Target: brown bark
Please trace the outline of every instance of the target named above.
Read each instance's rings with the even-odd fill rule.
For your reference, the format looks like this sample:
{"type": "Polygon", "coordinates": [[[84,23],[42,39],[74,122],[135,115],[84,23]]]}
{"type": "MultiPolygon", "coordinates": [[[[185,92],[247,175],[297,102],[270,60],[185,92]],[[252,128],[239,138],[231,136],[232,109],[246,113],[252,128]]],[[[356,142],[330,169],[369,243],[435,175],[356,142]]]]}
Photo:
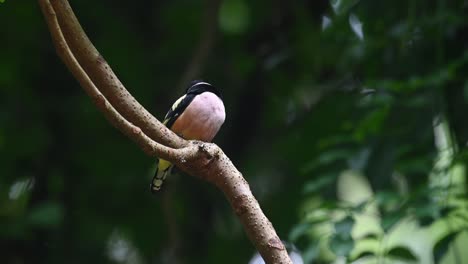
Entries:
{"type": "Polygon", "coordinates": [[[125,88],[115,75],[110,67],[92,44],[82,29],[71,8],[66,0],[39,0],[45,18],[58,54],[85,91],[93,100],[95,104],[111,124],[135,142],[146,153],[153,157],[160,157],[170,161],[189,174],[211,182],[219,188],[225,195],[242,224],[248,236],[262,256],[266,263],[292,263],[283,245],[277,235],[271,223],[265,216],[242,175],[217,145],[198,141],[187,141],[177,136],[163,125],[142,106],[135,99],[125,88]]]}

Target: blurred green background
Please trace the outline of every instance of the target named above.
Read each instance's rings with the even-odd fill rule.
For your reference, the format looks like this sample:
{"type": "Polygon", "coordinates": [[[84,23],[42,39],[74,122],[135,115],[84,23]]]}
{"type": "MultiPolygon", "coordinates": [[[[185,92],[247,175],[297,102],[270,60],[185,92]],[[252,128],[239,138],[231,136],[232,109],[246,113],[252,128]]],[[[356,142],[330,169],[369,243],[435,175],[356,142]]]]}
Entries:
{"type": "MultiPolygon", "coordinates": [[[[296,245],[306,263],[467,263],[468,211],[466,174],[468,131],[467,113],[468,107],[468,0],[361,1],[357,0],[305,1],[190,0],[180,1],[104,1],[72,1],[72,6],[89,36],[131,93],[158,118],[162,118],[192,77],[203,78],[222,90],[228,117],[215,141],[233,161],[249,182],[253,192],[282,239],[296,245]]],[[[248,263],[255,251],[223,195],[209,184],[185,175],[172,175],[159,195],[150,195],[149,186],[155,163],[103,118],[56,55],[50,37],[36,1],[5,0],[0,6],[0,256],[0,263],[248,263]]]]}

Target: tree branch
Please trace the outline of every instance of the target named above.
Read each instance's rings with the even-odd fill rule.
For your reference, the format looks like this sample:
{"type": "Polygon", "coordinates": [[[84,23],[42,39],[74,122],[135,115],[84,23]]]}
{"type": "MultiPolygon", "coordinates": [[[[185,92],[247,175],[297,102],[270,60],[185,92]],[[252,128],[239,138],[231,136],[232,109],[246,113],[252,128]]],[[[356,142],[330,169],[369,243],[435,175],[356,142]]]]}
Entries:
{"type": "Polygon", "coordinates": [[[93,100],[98,109],[102,112],[109,122],[126,135],[133,140],[149,155],[156,157],[160,155],[163,156],[170,160],[174,160],[180,156],[182,149],[173,149],[165,146],[154,141],[143,133],[140,128],[127,121],[107,100],[104,96],[97,88],[78,62],[71,51],[63,35],[57,20],[56,14],[49,1],[40,1],[42,12],[49,15],[47,21],[57,52],[77,80],[86,92],[93,100]]]}
{"type": "MultiPolygon", "coordinates": [[[[194,79],[204,79],[200,76],[203,71],[204,67],[214,45],[218,24],[219,11],[221,3],[221,0],[206,0],[205,8],[203,18],[200,26],[201,30],[199,38],[198,44],[194,50],[191,59],[188,63],[184,72],[179,79],[175,90],[181,93],[185,91],[187,84],[194,79]]],[[[179,228],[176,217],[174,217],[174,209],[172,206],[174,201],[173,196],[173,189],[164,191],[162,201],[163,214],[165,217],[168,230],[169,243],[167,243],[172,263],[179,263],[179,257],[182,241],[178,230],[179,228]]]]}
{"type": "Polygon", "coordinates": [[[215,144],[196,141],[187,141],[179,137],[165,127],[139,104],[122,85],[110,68],[91,43],[83,31],[66,0],[39,0],[42,11],[45,17],[58,54],[77,80],[109,122],[135,142],[150,156],[163,158],[172,162],[184,171],[191,175],[197,176],[214,184],[224,193],[242,224],[248,236],[262,256],[266,263],[292,263],[283,245],[279,239],[272,225],[263,213],[258,203],[252,194],[248,184],[226,155],[215,144]]]}
{"type": "Polygon", "coordinates": [[[112,69],[93,45],[83,30],[68,2],[60,0],[51,0],[50,2],[55,11],[62,32],[71,50],[90,78],[110,102],[126,119],[131,120],[147,134],[151,138],[166,145],[174,147],[182,147],[186,143],[179,137],[175,136],[140,104],[126,89],[115,74],[112,69]]]}

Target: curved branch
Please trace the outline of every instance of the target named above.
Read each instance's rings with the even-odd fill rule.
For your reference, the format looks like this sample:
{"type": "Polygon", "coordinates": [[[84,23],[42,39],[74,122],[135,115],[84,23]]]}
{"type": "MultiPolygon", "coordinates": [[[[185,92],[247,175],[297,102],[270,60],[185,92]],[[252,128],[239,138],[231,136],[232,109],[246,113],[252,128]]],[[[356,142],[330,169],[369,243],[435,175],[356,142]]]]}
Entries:
{"type": "Polygon", "coordinates": [[[175,149],[167,147],[154,141],[142,132],[140,128],[134,125],[127,120],[108,102],[106,98],[98,89],[78,62],[69,47],[63,35],[54,10],[49,1],[40,1],[40,5],[43,13],[48,15],[47,23],[53,39],[58,54],[85,91],[93,99],[94,103],[112,125],[121,131],[140,146],[148,155],[156,157],[161,157],[165,156],[165,159],[172,160],[180,159],[181,154],[186,154],[184,149],[175,149]]]}
{"type": "Polygon", "coordinates": [[[283,244],[277,235],[271,223],[262,211],[257,201],[253,195],[247,182],[231,161],[216,144],[199,142],[197,144],[198,152],[197,159],[184,164],[179,164],[178,167],[189,174],[197,176],[214,184],[224,193],[235,213],[240,220],[249,238],[253,243],[266,263],[292,263],[283,244]],[[204,159],[198,159],[201,155],[204,159]]]}
{"type": "Polygon", "coordinates": [[[156,118],[151,115],[126,91],[86,36],[80,26],[66,0],[54,0],[55,6],[48,0],[39,0],[44,15],[50,30],[57,52],[83,88],[93,100],[98,108],[112,124],[139,145],[149,156],[157,156],[170,161],[189,174],[197,176],[214,184],[224,193],[244,227],[247,234],[262,256],[266,263],[292,263],[283,245],[279,239],[271,223],[263,213],[258,203],[252,194],[248,184],[226,155],[215,144],[196,141],[187,141],[178,137],[171,131],[165,128],[156,118]],[[64,14],[73,15],[71,20],[64,14]],[[140,129],[141,124],[145,125],[145,130],[140,129]],[[127,107],[136,107],[129,112],[127,107]],[[68,31],[68,37],[62,33],[68,31]],[[169,146],[175,146],[180,148],[174,149],[169,146]],[[150,138],[146,133],[152,133],[150,138]],[[105,89],[107,93],[100,92],[105,89]]]}
{"type": "Polygon", "coordinates": [[[214,45],[218,24],[219,11],[221,4],[221,0],[208,0],[206,6],[204,18],[202,22],[202,30],[199,41],[197,47],[194,51],[193,55],[177,85],[177,91],[183,91],[186,86],[191,80],[199,78],[200,73],[202,72],[206,61],[214,45]]]}
{"type": "MultiPolygon", "coordinates": [[[[175,90],[183,94],[188,83],[195,79],[202,79],[200,75],[203,71],[207,60],[214,45],[218,23],[219,11],[221,3],[221,0],[206,0],[205,8],[201,25],[201,32],[199,38],[198,44],[194,50],[191,58],[186,67],[184,72],[179,79],[175,90]]],[[[182,245],[182,241],[179,234],[177,220],[174,216],[172,205],[173,205],[173,189],[165,191],[162,198],[163,210],[163,214],[167,224],[169,241],[167,244],[170,251],[171,261],[174,263],[179,263],[179,251],[182,245]]]]}
{"type": "Polygon", "coordinates": [[[185,145],[185,141],[178,137],[163,125],[140,104],[126,89],[105,60],[93,45],[82,28],[68,2],[63,0],[51,0],[50,2],[56,14],[62,32],[71,50],[90,78],[110,102],[126,119],[131,120],[147,134],[151,138],[166,145],[174,147],[181,147],[185,145]]]}

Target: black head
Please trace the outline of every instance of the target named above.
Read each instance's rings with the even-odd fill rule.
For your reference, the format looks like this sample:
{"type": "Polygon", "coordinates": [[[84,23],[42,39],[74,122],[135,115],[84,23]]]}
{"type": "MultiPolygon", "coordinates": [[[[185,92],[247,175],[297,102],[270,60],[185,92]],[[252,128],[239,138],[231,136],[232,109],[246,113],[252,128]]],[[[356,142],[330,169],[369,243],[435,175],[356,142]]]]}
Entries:
{"type": "Polygon", "coordinates": [[[192,81],[186,91],[186,94],[192,94],[196,95],[200,94],[204,92],[211,92],[215,94],[220,98],[222,99],[222,96],[219,90],[215,87],[208,83],[201,80],[195,80],[193,81],[192,81]]]}

